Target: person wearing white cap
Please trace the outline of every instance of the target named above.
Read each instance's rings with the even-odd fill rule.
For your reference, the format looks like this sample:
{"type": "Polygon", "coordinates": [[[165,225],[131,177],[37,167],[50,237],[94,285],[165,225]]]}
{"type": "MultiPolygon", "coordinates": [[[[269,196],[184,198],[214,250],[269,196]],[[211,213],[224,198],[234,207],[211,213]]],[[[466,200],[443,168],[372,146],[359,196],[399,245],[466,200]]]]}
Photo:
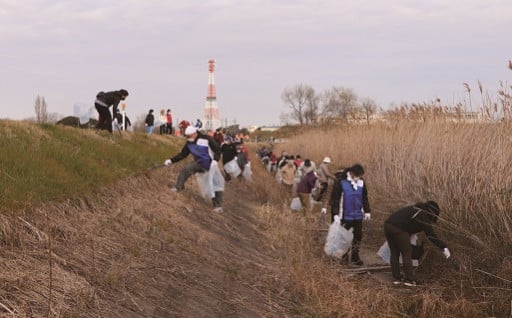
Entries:
{"type": "Polygon", "coordinates": [[[312,198],[317,201],[321,201],[328,187],[328,183],[329,179],[335,180],[336,176],[332,173],[330,171],[328,167],[331,162],[331,161],[330,157],[324,157],[324,158],[317,171],[319,184],[320,184],[320,188],[316,195],[312,198]]]}
{"type": "MultiPolygon", "coordinates": [[[[185,130],[186,143],[182,149],[181,152],[169,159],[165,160],[164,164],[168,166],[185,158],[190,154],[194,157],[194,161],[189,163],[182,168],[178,177],[175,187],[171,188],[174,193],[184,189],[186,180],[195,173],[202,173],[208,171],[213,167],[217,167],[221,154],[221,148],[213,138],[200,132],[193,126],[188,126],[185,130]]],[[[214,207],[214,212],[222,212],[222,191],[215,191],[215,195],[212,199],[214,207]]]]}

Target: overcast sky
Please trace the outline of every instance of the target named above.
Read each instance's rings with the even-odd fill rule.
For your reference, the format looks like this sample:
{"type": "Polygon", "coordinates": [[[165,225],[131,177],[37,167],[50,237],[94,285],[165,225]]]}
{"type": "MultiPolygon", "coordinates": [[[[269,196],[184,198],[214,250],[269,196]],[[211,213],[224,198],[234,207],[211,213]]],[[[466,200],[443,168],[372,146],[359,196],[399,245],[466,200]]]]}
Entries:
{"type": "Polygon", "coordinates": [[[50,112],[73,116],[75,103],[91,108],[97,91],[127,89],[130,93],[127,102],[127,114],[133,119],[152,109],[171,108],[175,118],[193,120],[202,116],[207,91],[208,59],[216,59],[217,97],[221,118],[247,126],[279,124],[279,115],[286,110],[280,96],[284,89],[301,83],[311,85],[318,93],[337,85],[352,89],[361,97],[370,97],[385,110],[392,103],[429,101],[438,97],[448,105],[465,97],[462,83],[467,82],[476,94],[478,79],[490,92],[495,93],[500,81],[508,81],[512,74],[507,65],[512,56],[512,0],[427,0],[423,1],[303,0],[239,0],[178,1],[166,0],[68,0],[0,0],[0,118],[20,119],[34,116],[34,101],[38,94],[45,97],[50,112]]]}

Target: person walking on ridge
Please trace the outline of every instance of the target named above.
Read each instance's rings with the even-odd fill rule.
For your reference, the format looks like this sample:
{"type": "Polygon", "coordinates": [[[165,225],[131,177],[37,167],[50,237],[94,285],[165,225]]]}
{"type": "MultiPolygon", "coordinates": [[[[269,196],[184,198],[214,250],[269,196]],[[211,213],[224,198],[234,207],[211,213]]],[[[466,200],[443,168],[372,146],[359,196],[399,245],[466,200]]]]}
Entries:
{"type": "Polygon", "coordinates": [[[118,106],[121,100],[125,100],[129,93],[124,89],[116,91],[104,92],[102,91],[97,94],[95,102],[95,107],[98,112],[99,116],[97,127],[97,129],[104,130],[108,130],[111,134],[113,131],[112,123],[114,117],[118,111],[118,106]],[[114,107],[112,108],[113,113],[110,112],[110,107],[114,107]]]}

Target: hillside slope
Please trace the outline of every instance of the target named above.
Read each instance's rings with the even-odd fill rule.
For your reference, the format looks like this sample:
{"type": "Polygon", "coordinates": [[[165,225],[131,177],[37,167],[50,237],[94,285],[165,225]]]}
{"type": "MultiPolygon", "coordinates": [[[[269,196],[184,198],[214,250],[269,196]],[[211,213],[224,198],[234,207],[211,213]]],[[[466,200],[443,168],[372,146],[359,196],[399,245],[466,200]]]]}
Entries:
{"type": "Polygon", "coordinates": [[[46,316],[50,302],[53,316],[71,317],[285,317],[293,304],[275,254],[258,221],[257,212],[260,206],[256,197],[251,189],[235,180],[227,184],[225,195],[225,212],[218,214],[211,213],[211,204],[198,195],[197,185],[193,178],[188,181],[186,191],[173,194],[166,185],[177,176],[179,165],[168,168],[162,168],[120,181],[115,187],[103,189],[98,194],[86,196],[58,204],[49,204],[27,212],[23,215],[2,216],[1,224],[2,244],[0,266],[4,269],[0,275],[0,302],[7,308],[1,308],[6,314],[9,310],[20,316],[46,316]]]}

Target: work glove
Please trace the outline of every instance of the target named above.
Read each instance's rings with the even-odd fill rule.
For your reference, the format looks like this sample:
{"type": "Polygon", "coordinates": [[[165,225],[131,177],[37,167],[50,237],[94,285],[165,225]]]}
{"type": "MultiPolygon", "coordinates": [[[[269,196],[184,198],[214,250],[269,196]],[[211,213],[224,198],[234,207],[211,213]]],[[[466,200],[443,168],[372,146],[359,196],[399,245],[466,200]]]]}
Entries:
{"type": "Polygon", "coordinates": [[[444,256],[448,259],[449,257],[450,259],[451,254],[448,248],[444,248],[443,251],[444,256]]]}
{"type": "Polygon", "coordinates": [[[166,161],[165,159],[164,165],[166,166],[170,166],[172,163],[173,162],[169,159],[167,159],[166,161]]]}
{"type": "Polygon", "coordinates": [[[371,219],[371,214],[369,213],[364,213],[364,215],[363,219],[366,221],[372,220],[371,219]]]}
{"type": "Polygon", "coordinates": [[[218,166],[218,162],[215,160],[214,159],[211,163],[211,166],[209,167],[217,167],[218,166]]]}
{"type": "Polygon", "coordinates": [[[326,214],[327,210],[326,208],[322,208],[321,210],[321,214],[324,215],[326,214]]]}

